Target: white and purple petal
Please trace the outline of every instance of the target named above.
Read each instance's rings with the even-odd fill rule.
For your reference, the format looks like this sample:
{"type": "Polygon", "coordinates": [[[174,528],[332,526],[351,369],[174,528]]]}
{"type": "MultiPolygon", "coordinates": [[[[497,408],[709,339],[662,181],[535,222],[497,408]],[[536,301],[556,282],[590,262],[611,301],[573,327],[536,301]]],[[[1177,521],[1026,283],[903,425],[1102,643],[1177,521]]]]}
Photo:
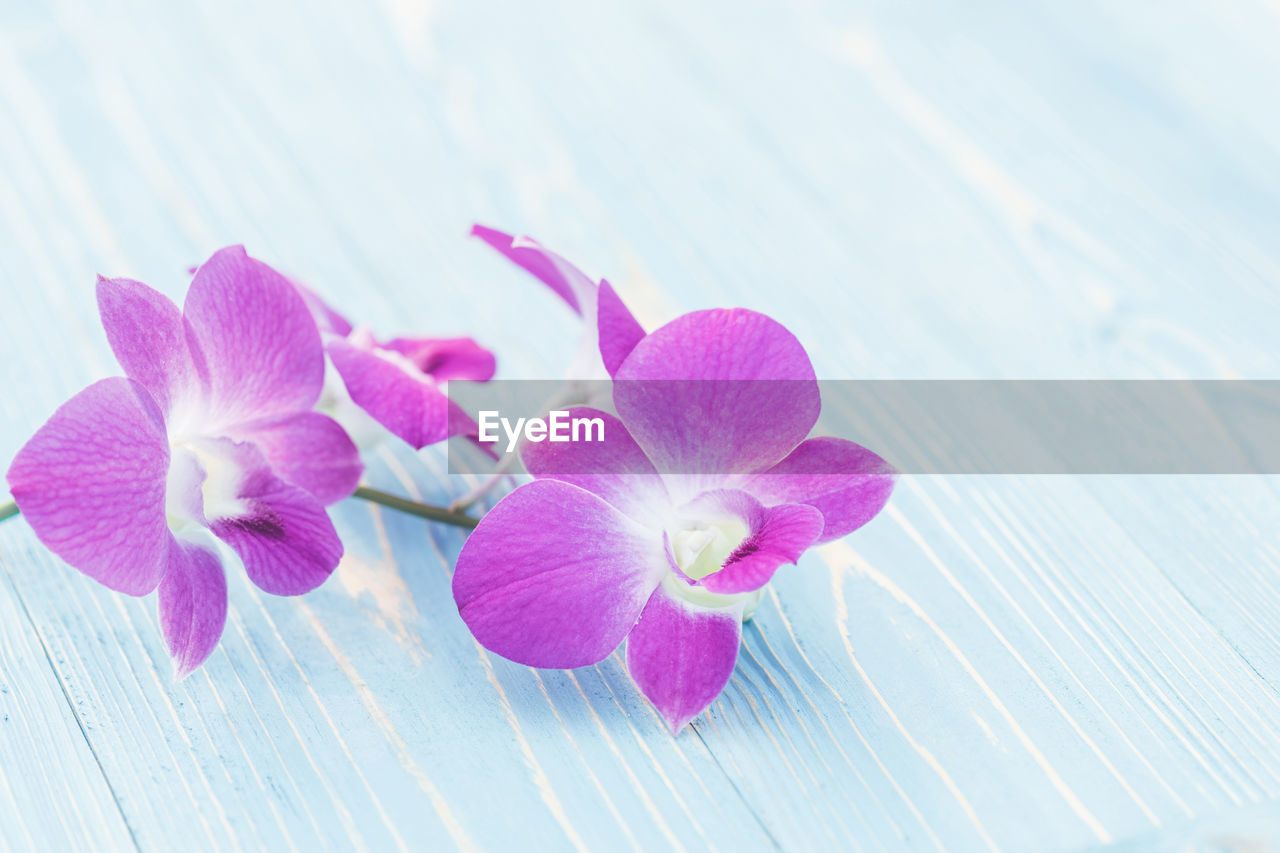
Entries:
{"type": "Polygon", "coordinates": [[[622,363],[635,347],[645,336],[644,330],[610,284],[605,280],[600,281],[597,298],[597,324],[599,351],[605,368],[610,377],[615,376],[622,363]]]}
{"type": "Polygon", "coordinates": [[[220,249],[196,271],[185,301],[184,315],[193,349],[202,352],[209,377],[210,398],[198,424],[205,432],[220,431],[219,427],[311,409],[321,393],[324,374],[324,356],[318,329],[298,289],[281,274],[245,253],[241,246],[220,249]]]}
{"type": "Polygon", "coordinates": [[[326,349],[352,401],[388,430],[417,449],[442,441],[450,436],[450,407],[448,397],[431,377],[424,375],[398,353],[361,348],[346,340],[336,339],[329,342],[326,349]]]}
{"type": "Polygon", "coordinates": [[[315,412],[303,412],[238,426],[229,430],[227,436],[238,440],[251,441],[262,451],[274,473],[286,481],[311,493],[323,505],[330,505],[351,495],[357,486],[364,467],[357,448],[344,428],[328,416],[315,412]]]}
{"type": "Polygon", "coordinates": [[[661,478],[620,420],[608,413],[587,407],[574,407],[566,410],[568,419],[599,419],[603,425],[603,441],[526,442],[521,445],[520,456],[527,471],[534,476],[573,484],[594,493],[636,521],[658,529],[664,526],[671,502],[661,478]]]}
{"type": "Polygon", "coordinates": [[[248,577],[262,590],[275,595],[298,595],[311,591],[326,580],[337,565],[343,552],[342,544],[323,506],[310,493],[275,476],[262,453],[252,444],[217,439],[207,443],[235,475],[234,502],[222,502],[223,511],[214,513],[206,502],[206,511],[211,531],[235,550],[244,564],[248,577]]]}
{"type": "Polygon", "coordinates": [[[819,416],[820,400],[816,378],[804,348],[790,332],[768,316],[744,309],[717,309],[688,313],[646,336],[632,350],[615,375],[614,400],[619,416],[660,473],[700,475],[703,486],[734,474],[762,470],[781,460],[806,437],[819,416]]]}
{"type": "Polygon", "coordinates": [[[220,558],[211,547],[181,539],[171,538],[167,570],[159,586],[158,609],[162,634],[175,668],[175,680],[181,680],[201,665],[216,647],[224,627],[227,611],[227,594],[226,579],[220,558]]]}
{"type": "Polygon", "coordinates": [[[140,282],[123,278],[110,279],[98,277],[97,298],[101,320],[112,350],[127,376],[145,386],[164,413],[172,410],[175,404],[192,401],[208,389],[202,353],[190,349],[181,312],[169,298],[140,282]]]}
{"type": "Polygon", "coordinates": [[[538,480],[515,489],[486,514],[460,551],[452,590],[462,618],[482,646],[517,663],[545,668],[572,668],[597,663],[612,652],[631,629],[668,567],[661,538],[636,523],[600,498],[576,486],[552,480],[538,480]]]}
{"type": "Polygon", "coordinates": [[[40,540],[66,562],[110,588],[132,595],[145,595],[156,587],[165,571],[169,537],[165,514],[166,480],[170,455],[163,416],[151,395],[141,384],[127,378],[110,378],[91,385],[62,405],[21,449],[8,470],[7,479],[15,501],[40,540]]]}
{"type": "Polygon", "coordinates": [[[894,485],[897,471],[878,455],[851,441],[830,437],[807,439],[784,459],[766,471],[745,480],[740,487],[766,503],[804,503],[816,507],[824,517],[824,528],[817,543],[825,543],[849,534],[871,520],[886,504],[894,485]]]}
{"type": "Polygon", "coordinates": [[[568,370],[570,380],[594,381],[610,378],[632,349],[644,336],[644,331],[610,285],[604,281],[596,282],[561,256],[548,250],[529,237],[516,237],[476,224],[472,232],[544,283],[584,319],[584,330],[578,349],[568,370]]]}
{"type": "Polygon", "coordinates": [[[575,266],[557,254],[546,249],[529,237],[516,237],[476,223],[470,232],[484,241],[509,260],[524,269],[547,286],[563,300],[576,312],[590,320],[589,307],[594,307],[596,284],[575,266]]]}
{"type": "Polygon", "coordinates": [[[654,591],[627,640],[626,659],[629,674],[666,722],[673,735],[709,707],[724,689],[735,667],[741,640],[742,604],[735,604],[719,608],[707,607],[680,599],[675,580],[669,580],[654,591]]]}

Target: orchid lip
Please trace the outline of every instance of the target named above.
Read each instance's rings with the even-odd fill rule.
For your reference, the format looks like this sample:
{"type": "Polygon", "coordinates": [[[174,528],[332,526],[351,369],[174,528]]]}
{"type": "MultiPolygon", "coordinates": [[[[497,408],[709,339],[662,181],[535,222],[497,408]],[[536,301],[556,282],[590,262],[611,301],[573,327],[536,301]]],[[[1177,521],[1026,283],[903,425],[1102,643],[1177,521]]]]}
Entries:
{"type": "Polygon", "coordinates": [[[745,522],[735,518],[726,518],[713,521],[694,520],[686,521],[671,537],[671,547],[675,562],[682,574],[693,583],[720,570],[751,533],[745,522]]]}
{"type": "Polygon", "coordinates": [[[735,518],[721,518],[711,522],[694,519],[683,519],[673,534],[664,531],[663,538],[671,571],[664,581],[664,586],[672,596],[691,604],[714,609],[742,606],[744,619],[750,618],[763,598],[764,588],[742,593],[719,593],[709,590],[701,583],[702,579],[721,570],[729,559],[749,537],[750,532],[745,523],[735,518]]]}

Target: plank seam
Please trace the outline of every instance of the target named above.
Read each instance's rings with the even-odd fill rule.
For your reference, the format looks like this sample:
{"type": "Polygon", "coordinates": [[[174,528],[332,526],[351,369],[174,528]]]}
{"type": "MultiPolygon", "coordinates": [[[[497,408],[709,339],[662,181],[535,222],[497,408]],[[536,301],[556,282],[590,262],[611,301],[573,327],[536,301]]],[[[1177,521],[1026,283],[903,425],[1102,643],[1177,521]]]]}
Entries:
{"type": "Polygon", "coordinates": [[[691,724],[688,728],[693,732],[735,793],[749,812],[768,840],[773,849],[779,851],[783,849],[778,840],[758,813],[751,802],[741,791],[732,775],[725,769],[716,753],[711,748],[696,725],[691,724]]]}

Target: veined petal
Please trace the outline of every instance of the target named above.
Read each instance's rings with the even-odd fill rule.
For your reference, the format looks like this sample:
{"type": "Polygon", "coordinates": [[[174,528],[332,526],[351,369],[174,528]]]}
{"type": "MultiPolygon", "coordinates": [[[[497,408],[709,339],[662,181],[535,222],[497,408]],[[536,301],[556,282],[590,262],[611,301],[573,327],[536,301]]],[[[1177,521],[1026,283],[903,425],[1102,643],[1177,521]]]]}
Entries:
{"type": "Polygon", "coordinates": [[[548,286],[584,319],[584,328],[579,347],[568,370],[568,376],[573,380],[595,381],[609,378],[645,333],[607,281],[596,282],[563,257],[548,250],[529,237],[516,237],[476,224],[472,232],[548,286]]]}
{"type": "Polygon", "coordinates": [[[679,581],[669,580],[653,592],[628,639],[626,653],[627,668],[632,678],[665,720],[673,734],[709,707],[727,684],[736,664],[741,638],[742,605],[738,604],[722,608],[703,607],[680,599],[668,585],[679,581]]]}
{"type": "Polygon", "coordinates": [[[788,504],[766,507],[748,493],[735,490],[718,490],[704,494],[683,508],[684,512],[697,517],[714,520],[718,517],[736,517],[744,523],[748,531],[747,535],[728,555],[719,569],[700,578],[698,583],[710,592],[728,594],[754,591],[765,585],[781,565],[795,562],[815,541],[824,529],[822,513],[814,507],[803,504],[788,504]]]}
{"type": "Polygon", "coordinates": [[[423,373],[439,381],[458,379],[484,382],[492,379],[496,368],[494,354],[469,337],[447,339],[425,338],[394,338],[381,347],[400,353],[423,373]]]}
{"type": "Polygon", "coordinates": [[[741,487],[766,503],[804,503],[816,507],[824,516],[824,528],[817,543],[829,542],[853,532],[874,517],[885,505],[893,489],[896,471],[878,455],[850,441],[838,438],[823,437],[806,440],[784,459],[763,473],[745,480],[741,487]]]}
{"type": "Polygon", "coordinates": [[[264,591],[278,595],[300,595],[317,587],[333,572],[343,552],[342,544],[323,506],[310,493],[275,476],[262,453],[252,444],[217,439],[208,442],[219,446],[219,454],[238,470],[240,478],[236,492],[238,503],[236,514],[209,518],[211,531],[238,553],[251,580],[264,591]]]}
{"type": "Polygon", "coordinates": [[[401,356],[393,353],[383,354],[356,346],[346,340],[336,339],[329,342],[326,349],[352,400],[388,430],[417,449],[447,439],[450,434],[449,400],[432,378],[423,374],[401,356]]]}
{"type": "Polygon", "coordinates": [[[604,280],[600,281],[597,300],[597,317],[598,339],[600,354],[609,376],[615,376],[622,363],[635,347],[645,336],[644,330],[610,284],[604,280]]]}
{"type": "Polygon", "coordinates": [[[550,480],[540,480],[518,487],[485,515],[462,549],[453,578],[453,591],[460,615],[478,641],[489,650],[519,663],[536,667],[570,668],[594,664],[608,656],[629,632],[668,566],[660,537],[636,524],[597,496],[576,486],[550,480]]]}
{"type": "Polygon", "coordinates": [[[200,425],[207,430],[211,423],[221,426],[308,410],[317,401],[323,384],[324,356],[318,329],[298,290],[283,276],[265,264],[248,256],[241,246],[220,249],[197,270],[187,295],[184,312],[189,337],[203,354],[210,379],[210,406],[200,425]]]}
{"type": "Polygon", "coordinates": [[[800,342],[778,323],[765,315],[743,309],[714,309],[687,314],[646,336],[631,352],[615,374],[614,399],[620,418],[660,472],[715,477],[761,470],[781,460],[805,438],[817,419],[820,407],[819,389],[811,364],[800,342]]]}
{"type": "Polygon", "coordinates": [[[228,437],[253,442],[262,451],[275,474],[286,481],[309,492],[324,505],[330,505],[349,496],[354,492],[364,468],[357,448],[342,426],[328,416],[314,412],[304,412],[289,416],[250,423],[229,430],[228,437]]]}
{"type": "Polygon", "coordinates": [[[522,444],[520,454],[527,471],[534,476],[573,484],[593,493],[641,524],[660,529],[671,502],[661,478],[620,420],[608,413],[587,407],[575,407],[567,410],[568,419],[599,419],[603,425],[603,441],[527,442],[522,444]]]}
{"type": "Polygon", "coordinates": [[[99,312],[111,348],[126,375],[146,387],[162,411],[168,412],[182,398],[202,392],[207,383],[202,355],[189,349],[181,313],[177,306],[164,295],[142,283],[124,278],[110,279],[99,277],[97,287],[99,312]]]}
{"type": "Polygon", "coordinates": [[[168,566],[159,588],[158,609],[162,633],[175,668],[175,680],[181,680],[201,665],[216,647],[224,627],[227,610],[227,589],[224,571],[219,556],[211,549],[195,543],[174,538],[170,542],[168,566]]]}
{"type": "Polygon", "coordinates": [[[524,269],[545,284],[560,297],[576,312],[589,319],[588,302],[593,306],[596,283],[562,257],[544,248],[529,237],[517,237],[477,224],[472,227],[472,234],[482,239],[506,258],[524,269]]]}
{"type": "Polygon", "coordinates": [[[165,486],[170,457],[162,413],[146,389],[140,383],[124,378],[110,378],[91,385],[60,407],[19,452],[6,475],[15,500],[39,539],[66,562],[114,590],[133,595],[145,595],[156,587],[165,571],[169,537],[165,516],[165,486]]]}

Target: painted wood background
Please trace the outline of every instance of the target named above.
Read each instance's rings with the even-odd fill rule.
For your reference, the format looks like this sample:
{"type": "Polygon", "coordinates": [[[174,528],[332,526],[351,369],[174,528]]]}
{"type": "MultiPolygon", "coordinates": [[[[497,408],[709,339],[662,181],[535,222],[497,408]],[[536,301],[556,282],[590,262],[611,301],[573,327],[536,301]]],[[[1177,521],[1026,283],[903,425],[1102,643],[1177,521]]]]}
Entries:
{"type": "MultiPolygon", "coordinates": [[[[612,3],[294,0],[8,0],[0,8],[0,458],[7,460],[63,398],[115,368],[94,314],[94,273],[134,276],[179,296],[187,268],[221,245],[240,241],[384,332],[471,333],[498,351],[502,377],[555,377],[569,359],[574,323],[560,304],[464,234],[472,220],[530,233],[612,281],[649,324],[701,306],[741,304],[771,313],[799,334],[823,378],[1280,378],[1276,325],[1280,300],[1280,6],[1274,0],[951,3],[896,0],[612,3]]],[[[1280,507],[1272,478],[1008,478],[907,478],[874,524],[783,571],[749,629],[736,675],[712,711],[674,739],[629,683],[617,657],[578,672],[535,672],[481,652],[456,616],[448,580],[463,534],[350,501],[333,511],[350,553],[329,583],[303,599],[272,599],[233,574],[229,623],[219,651],[188,681],[172,683],[153,604],[107,592],[46,553],[20,519],[0,525],[0,849],[762,849],[1076,850],[1115,841],[1134,849],[1261,849],[1280,838],[1280,507]]],[[[468,487],[444,475],[441,455],[383,452],[369,470],[372,485],[442,501],[468,487]]]]}

